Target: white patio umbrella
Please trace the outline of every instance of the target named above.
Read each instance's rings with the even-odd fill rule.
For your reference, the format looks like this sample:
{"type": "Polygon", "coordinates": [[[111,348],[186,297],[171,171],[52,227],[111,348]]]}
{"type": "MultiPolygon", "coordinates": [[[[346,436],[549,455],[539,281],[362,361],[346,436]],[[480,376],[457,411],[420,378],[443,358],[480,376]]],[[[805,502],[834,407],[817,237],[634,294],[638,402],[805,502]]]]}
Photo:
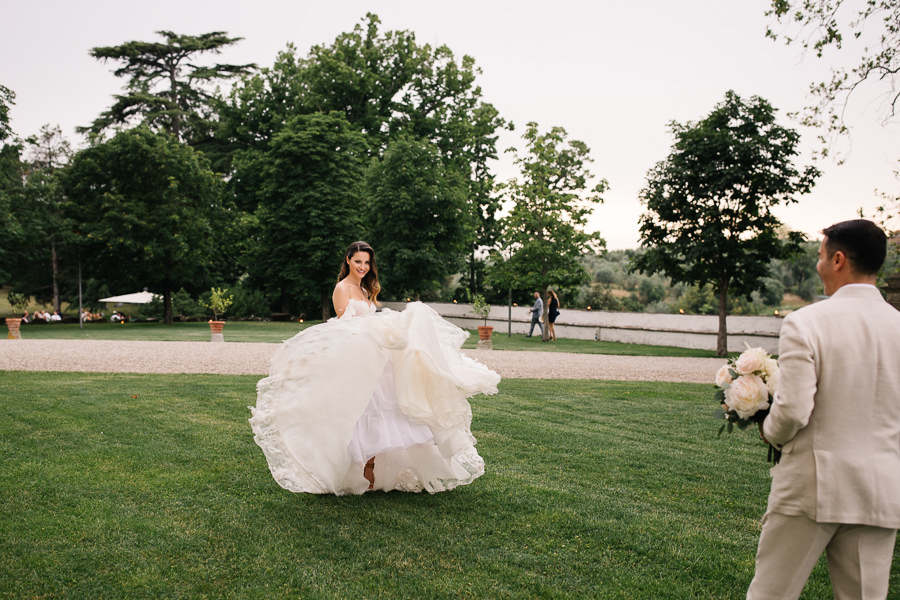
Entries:
{"type": "Polygon", "coordinates": [[[117,303],[136,304],[143,304],[151,302],[156,297],[161,297],[160,295],[145,291],[140,292],[116,296],[100,299],[99,302],[117,303]]]}

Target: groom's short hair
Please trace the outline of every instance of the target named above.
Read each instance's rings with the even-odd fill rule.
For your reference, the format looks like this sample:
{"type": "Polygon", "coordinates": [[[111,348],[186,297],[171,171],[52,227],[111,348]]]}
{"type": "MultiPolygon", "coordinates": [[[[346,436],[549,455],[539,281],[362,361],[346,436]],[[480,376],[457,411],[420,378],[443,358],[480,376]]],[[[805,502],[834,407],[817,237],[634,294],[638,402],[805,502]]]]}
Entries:
{"type": "Polygon", "coordinates": [[[837,223],[821,231],[826,236],[825,247],[830,257],[837,251],[841,251],[849,260],[854,271],[862,275],[877,275],[886,258],[887,237],[882,229],[872,222],[864,219],[855,219],[837,223]]]}

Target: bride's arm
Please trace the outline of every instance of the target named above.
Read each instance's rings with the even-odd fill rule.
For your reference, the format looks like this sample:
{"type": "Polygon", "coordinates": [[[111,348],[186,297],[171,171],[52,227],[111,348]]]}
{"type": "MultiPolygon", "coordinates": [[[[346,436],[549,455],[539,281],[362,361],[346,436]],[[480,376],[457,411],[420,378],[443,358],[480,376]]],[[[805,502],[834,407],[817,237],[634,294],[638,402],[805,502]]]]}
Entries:
{"type": "Polygon", "coordinates": [[[345,286],[338,284],[334,289],[332,301],[336,314],[338,318],[342,317],[350,301],[350,290],[345,286]]]}

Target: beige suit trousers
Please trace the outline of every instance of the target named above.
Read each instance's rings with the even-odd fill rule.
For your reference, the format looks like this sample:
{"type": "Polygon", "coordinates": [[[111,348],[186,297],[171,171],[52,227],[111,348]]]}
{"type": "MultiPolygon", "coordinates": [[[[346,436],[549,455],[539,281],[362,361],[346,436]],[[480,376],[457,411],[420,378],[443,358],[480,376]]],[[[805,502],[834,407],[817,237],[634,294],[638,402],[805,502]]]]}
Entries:
{"type": "Polygon", "coordinates": [[[835,600],[884,600],[887,596],[891,565],[897,530],[863,525],[831,523],[818,523],[803,516],[790,516],[769,512],[764,520],[756,562],[756,572],[747,594],[747,600],[786,600],[798,598],[823,551],[826,555],[835,600]]]}

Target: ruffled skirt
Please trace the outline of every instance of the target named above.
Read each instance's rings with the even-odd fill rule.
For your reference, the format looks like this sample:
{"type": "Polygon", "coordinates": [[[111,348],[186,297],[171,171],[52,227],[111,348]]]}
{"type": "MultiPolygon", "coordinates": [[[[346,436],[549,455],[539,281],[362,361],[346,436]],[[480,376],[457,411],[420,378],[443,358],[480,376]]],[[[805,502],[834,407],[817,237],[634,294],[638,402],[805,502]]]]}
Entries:
{"type": "Polygon", "coordinates": [[[250,420],[257,444],[264,450],[273,477],[282,487],[295,492],[343,494],[362,494],[370,485],[363,475],[363,462],[375,456],[375,489],[438,492],[469,483],[484,473],[484,462],[475,449],[475,439],[471,433],[471,407],[466,399],[476,394],[495,394],[500,378],[496,373],[459,352],[467,333],[446,321],[422,303],[410,303],[402,313],[386,310],[371,316],[332,320],[310,328],[283,343],[272,359],[269,376],[257,383],[258,398],[250,420]]]}

